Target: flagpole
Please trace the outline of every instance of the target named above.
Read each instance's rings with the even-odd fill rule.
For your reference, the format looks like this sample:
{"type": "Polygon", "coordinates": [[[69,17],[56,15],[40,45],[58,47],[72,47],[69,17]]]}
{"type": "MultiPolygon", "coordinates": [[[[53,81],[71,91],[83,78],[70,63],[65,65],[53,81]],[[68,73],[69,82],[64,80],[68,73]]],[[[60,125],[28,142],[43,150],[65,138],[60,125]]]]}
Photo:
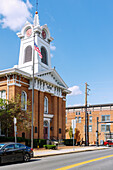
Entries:
{"type": "Polygon", "coordinates": [[[33,69],[32,67],[33,73],[32,86],[32,121],[31,134],[31,148],[33,148],[33,124],[34,120],[33,122],[34,116],[34,58],[35,54],[34,47],[35,37],[35,33],[32,34],[34,34],[33,37],[33,69]]]}

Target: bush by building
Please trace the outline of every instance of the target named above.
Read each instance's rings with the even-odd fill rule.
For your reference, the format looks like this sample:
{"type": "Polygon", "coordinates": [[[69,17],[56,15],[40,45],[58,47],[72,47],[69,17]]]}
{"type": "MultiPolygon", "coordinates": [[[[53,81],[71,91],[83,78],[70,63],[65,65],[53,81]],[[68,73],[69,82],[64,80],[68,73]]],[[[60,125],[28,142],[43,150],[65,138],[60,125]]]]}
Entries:
{"type": "MultiPolygon", "coordinates": [[[[69,146],[73,146],[73,139],[64,139],[64,145],[69,146]]],[[[76,139],[74,139],[74,144],[76,144],[76,139]]]]}

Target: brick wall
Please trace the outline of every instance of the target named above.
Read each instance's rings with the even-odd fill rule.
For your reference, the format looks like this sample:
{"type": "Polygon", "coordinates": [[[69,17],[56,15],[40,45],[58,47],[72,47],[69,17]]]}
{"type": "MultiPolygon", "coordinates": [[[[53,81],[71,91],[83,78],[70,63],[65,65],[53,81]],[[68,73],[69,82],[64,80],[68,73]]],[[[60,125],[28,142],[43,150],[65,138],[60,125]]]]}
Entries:
{"type": "MultiPolygon", "coordinates": [[[[44,137],[44,131],[43,127],[44,121],[44,97],[46,96],[48,99],[48,114],[52,114],[53,116],[52,120],[51,118],[50,126],[51,130],[50,131],[50,136],[51,138],[54,137],[57,139],[61,139],[65,138],[65,102],[63,99],[56,96],[54,96],[49,93],[41,92],[43,91],[34,90],[34,138],[36,139],[38,138],[43,139],[44,137]],[[35,127],[37,127],[37,133],[35,133],[35,127]]],[[[21,86],[13,85],[13,84],[8,87],[7,86],[7,79],[1,77],[0,80],[4,83],[0,83],[0,91],[2,90],[6,90],[6,98],[9,93],[9,100],[14,99],[17,94],[20,94],[21,96],[22,91],[25,91],[27,95],[27,100],[31,101],[30,102],[30,107],[29,105],[27,109],[32,113],[32,90],[29,89],[29,80],[26,78],[21,77],[17,76],[17,81],[21,80],[21,82],[16,82],[19,84],[20,83],[21,86]],[[23,84],[26,83],[28,84],[23,84]]],[[[31,130],[27,130],[26,132],[25,130],[25,136],[26,138],[30,138],[31,134],[31,130]]],[[[24,130],[21,130],[20,132],[19,130],[17,135],[20,137],[22,137],[22,132],[24,132],[24,130]]],[[[10,76],[10,83],[14,83],[13,76],[10,76]]],[[[18,125],[21,126],[22,128],[22,125],[18,125]]]]}
{"type": "MultiPolygon", "coordinates": [[[[98,109],[93,111],[92,109],[91,114],[88,114],[88,119],[89,121],[89,117],[92,116],[92,123],[88,122],[90,123],[88,124],[92,126],[92,132],[89,132],[89,143],[92,144],[96,143],[96,139],[97,123],[97,117],[99,117],[99,121],[101,122],[101,116],[104,115],[110,115],[110,121],[113,121],[113,109],[110,109],[110,106],[109,108],[105,110],[103,109],[104,110],[98,109]]],[[[71,109],[68,111],[67,109],[67,116],[66,114],[67,120],[66,128],[69,130],[71,125],[71,120],[74,119],[76,118],[74,117],[81,117],[81,123],[77,123],[76,126],[76,127],[79,132],[80,139],[77,139],[78,141],[82,139],[82,137],[85,142],[85,114],[84,110],[83,113],[81,108],[80,115],[76,115],[76,110],[71,109]]],[[[103,132],[101,130],[101,124],[104,124],[105,126],[105,123],[102,123],[98,125],[99,129],[100,130],[98,130],[100,134],[99,137],[99,143],[102,140],[106,141],[105,140],[105,133],[110,133],[109,131],[103,132]]],[[[113,132],[113,124],[110,124],[110,130],[112,134],[113,132]]],[[[69,132],[66,133],[66,138],[69,139],[69,132]]],[[[76,134],[75,137],[76,139],[76,134]]]]}

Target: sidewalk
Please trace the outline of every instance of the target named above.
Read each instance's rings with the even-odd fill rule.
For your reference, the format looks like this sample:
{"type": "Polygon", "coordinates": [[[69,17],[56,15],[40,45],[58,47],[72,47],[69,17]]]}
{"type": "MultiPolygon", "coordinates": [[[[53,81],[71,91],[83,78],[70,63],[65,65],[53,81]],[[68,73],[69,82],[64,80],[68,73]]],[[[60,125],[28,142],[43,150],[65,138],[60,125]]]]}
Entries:
{"type": "Polygon", "coordinates": [[[58,150],[51,150],[42,148],[38,149],[34,149],[34,157],[43,157],[50,156],[59,155],[73,153],[82,152],[89,151],[100,150],[107,149],[110,147],[100,146],[99,147],[93,146],[84,146],[78,147],[80,146],[73,146],[75,147],[71,146],[66,146],[62,147],[59,147],[58,150]]]}

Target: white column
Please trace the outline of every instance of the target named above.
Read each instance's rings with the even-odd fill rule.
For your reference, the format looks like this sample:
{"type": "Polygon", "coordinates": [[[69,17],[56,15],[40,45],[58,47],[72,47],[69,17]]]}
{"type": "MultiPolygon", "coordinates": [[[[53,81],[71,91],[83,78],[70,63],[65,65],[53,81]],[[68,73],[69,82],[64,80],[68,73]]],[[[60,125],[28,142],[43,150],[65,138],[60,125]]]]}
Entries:
{"type": "Polygon", "coordinates": [[[9,84],[8,86],[9,82],[9,77],[7,75],[7,100],[9,100],[9,84]]]}

